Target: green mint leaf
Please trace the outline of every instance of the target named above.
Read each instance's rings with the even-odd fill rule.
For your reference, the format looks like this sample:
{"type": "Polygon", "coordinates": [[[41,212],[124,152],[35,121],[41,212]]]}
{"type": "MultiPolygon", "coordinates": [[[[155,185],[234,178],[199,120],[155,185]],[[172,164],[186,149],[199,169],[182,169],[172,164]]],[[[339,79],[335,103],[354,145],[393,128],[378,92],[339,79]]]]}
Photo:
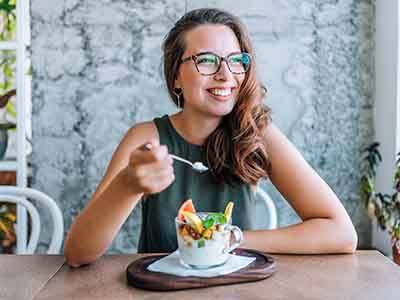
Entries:
{"type": "Polygon", "coordinates": [[[205,247],[205,241],[203,238],[199,240],[198,241],[197,243],[198,247],[199,248],[205,247]]]}
{"type": "Polygon", "coordinates": [[[210,219],[209,218],[213,219],[215,224],[226,224],[227,222],[225,215],[222,213],[210,213],[207,217],[206,219],[210,219]]]}
{"type": "Polygon", "coordinates": [[[209,212],[208,217],[211,217],[214,218],[224,214],[220,213],[212,212],[214,213],[210,213],[209,212]]]}
{"type": "Polygon", "coordinates": [[[203,225],[204,228],[207,229],[211,228],[214,225],[215,221],[213,218],[207,217],[206,219],[202,221],[203,225]]]}
{"type": "Polygon", "coordinates": [[[227,223],[227,219],[226,219],[225,215],[221,215],[220,217],[219,215],[218,222],[220,224],[226,224],[227,223]]]}

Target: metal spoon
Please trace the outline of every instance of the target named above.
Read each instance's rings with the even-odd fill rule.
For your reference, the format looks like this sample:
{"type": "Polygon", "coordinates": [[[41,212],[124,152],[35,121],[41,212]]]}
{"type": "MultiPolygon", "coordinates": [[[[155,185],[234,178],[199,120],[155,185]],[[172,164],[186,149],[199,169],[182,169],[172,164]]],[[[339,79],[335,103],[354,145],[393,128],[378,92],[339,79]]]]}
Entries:
{"type": "MultiPolygon", "coordinates": [[[[171,157],[176,160],[180,161],[189,165],[193,168],[192,169],[200,173],[207,171],[209,169],[201,162],[195,162],[193,163],[176,155],[170,154],[171,157]]],[[[142,146],[142,149],[146,150],[150,150],[151,148],[151,144],[146,144],[142,146]]]]}
{"type": "Polygon", "coordinates": [[[195,162],[193,163],[187,160],[175,155],[171,154],[170,155],[171,157],[176,160],[180,161],[189,165],[193,168],[192,169],[200,173],[204,172],[208,170],[208,166],[207,168],[202,162],[195,162]]]}

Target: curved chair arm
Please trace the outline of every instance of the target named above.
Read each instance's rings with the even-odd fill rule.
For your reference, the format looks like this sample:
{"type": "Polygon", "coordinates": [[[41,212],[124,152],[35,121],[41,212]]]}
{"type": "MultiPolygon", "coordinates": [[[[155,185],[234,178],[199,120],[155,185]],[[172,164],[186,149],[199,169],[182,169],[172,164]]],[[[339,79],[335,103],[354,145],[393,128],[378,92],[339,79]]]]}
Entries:
{"type": "Polygon", "coordinates": [[[28,211],[31,218],[31,232],[29,241],[26,250],[26,254],[33,254],[37,246],[39,238],[40,232],[40,227],[41,227],[39,214],[36,208],[30,202],[23,198],[17,197],[12,195],[0,194],[0,202],[4,202],[18,204],[24,206],[28,211]]]}
{"type": "Polygon", "coordinates": [[[52,216],[53,224],[53,233],[49,247],[47,253],[50,254],[58,254],[60,250],[63,238],[64,225],[63,224],[63,217],[59,208],[53,199],[48,196],[42,192],[31,188],[24,188],[12,186],[0,186],[0,194],[21,197],[25,197],[34,199],[40,202],[46,206],[49,210],[52,216]]]}
{"type": "Polygon", "coordinates": [[[258,185],[256,190],[256,194],[258,194],[262,198],[265,203],[267,207],[268,213],[268,217],[269,223],[267,227],[269,229],[273,229],[277,228],[278,221],[277,218],[277,212],[276,207],[273,201],[267,193],[258,185]]]}

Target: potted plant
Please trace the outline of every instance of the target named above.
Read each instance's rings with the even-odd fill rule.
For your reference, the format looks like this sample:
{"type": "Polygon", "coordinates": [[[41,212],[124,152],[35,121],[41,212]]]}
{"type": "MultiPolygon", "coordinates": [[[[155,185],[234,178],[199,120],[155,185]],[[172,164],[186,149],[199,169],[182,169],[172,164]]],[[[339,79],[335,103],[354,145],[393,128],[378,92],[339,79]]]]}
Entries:
{"type": "Polygon", "coordinates": [[[385,194],[378,192],[376,192],[374,183],[375,181],[377,167],[382,160],[382,157],[379,151],[379,142],[375,142],[363,150],[363,155],[362,162],[366,171],[366,173],[361,177],[360,196],[367,210],[369,217],[377,222],[381,229],[386,231],[390,234],[392,245],[393,258],[396,263],[400,265],[400,152],[397,153],[396,168],[393,180],[393,194],[385,194]]]}
{"type": "Polygon", "coordinates": [[[8,205],[4,204],[0,206],[0,253],[13,253],[13,249],[15,245],[16,241],[15,224],[16,226],[16,209],[15,205],[8,205]]]}
{"type": "Polygon", "coordinates": [[[16,128],[16,124],[7,120],[6,115],[7,111],[6,107],[8,104],[9,108],[9,109],[14,110],[11,102],[8,101],[12,98],[12,97],[16,95],[16,90],[14,89],[10,91],[9,91],[3,95],[0,96],[0,109],[3,109],[0,113],[0,160],[4,159],[4,156],[7,149],[8,139],[8,130],[10,129],[14,129],[16,128]]]}

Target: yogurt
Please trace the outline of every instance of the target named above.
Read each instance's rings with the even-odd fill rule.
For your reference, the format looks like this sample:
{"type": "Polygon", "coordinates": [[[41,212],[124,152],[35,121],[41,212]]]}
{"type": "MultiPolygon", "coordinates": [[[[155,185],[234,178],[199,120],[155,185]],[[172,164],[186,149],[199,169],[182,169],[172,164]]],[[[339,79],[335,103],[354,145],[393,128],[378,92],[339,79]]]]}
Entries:
{"type": "Polygon", "coordinates": [[[223,230],[222,232],[216,231],[213,232],[212,238],[208,239],[201,238],[196,241],[191,235],[186,235],[178,234],[178,245],[180,257],[183,263],[195,268],[209,268],[224,264],[229,257],[229,253],[226,251],[229,247],[230,231],[223,230]]]}
{"type": "MultiPolygon", "coordinates": [[[[229,259],[229,252],[241,244],[243,238],[242,233],[238,227],[227,224],[214,224],[210,229],[205,229],[201,232],[196,232],[188,223],[183,222],[176,218],[175,220],[179,254],[181,263],[186,267],[200,269],[210,268],[222,265],[229,259]],[[230,245],[231,233],[234,232],[234,236],[237,240],[234,245],[230,245]],[[237,232],[239,232],[239,238],[237,238],[237,232]]],[[[207,213],[196,213],[203,220],[207,217],[207,213]]]]}

